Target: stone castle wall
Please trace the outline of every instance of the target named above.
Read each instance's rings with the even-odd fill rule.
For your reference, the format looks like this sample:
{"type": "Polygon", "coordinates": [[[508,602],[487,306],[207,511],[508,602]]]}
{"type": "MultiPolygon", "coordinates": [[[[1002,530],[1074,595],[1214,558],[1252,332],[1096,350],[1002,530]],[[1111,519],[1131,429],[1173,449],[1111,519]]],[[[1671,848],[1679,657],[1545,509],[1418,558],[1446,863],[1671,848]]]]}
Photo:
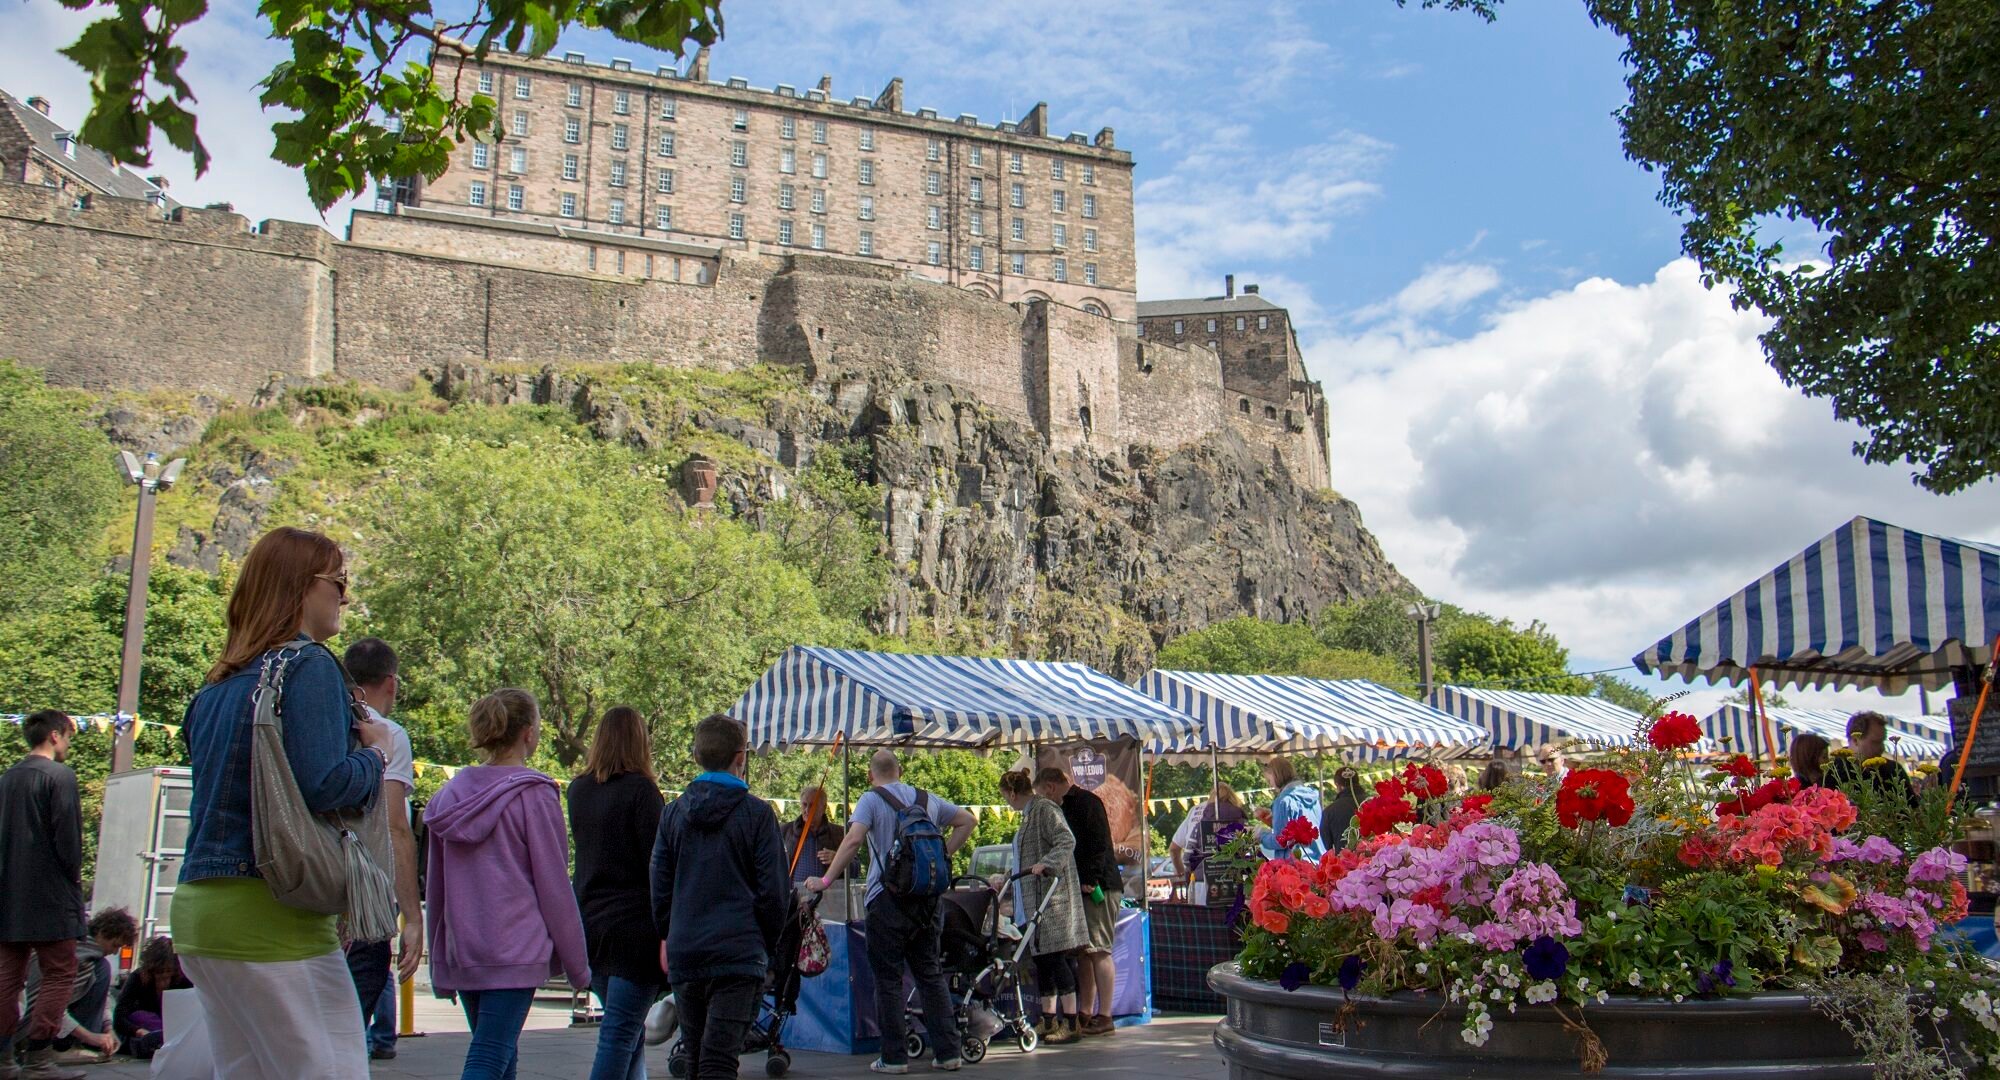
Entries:
{"type": "Polygon", "coordinates": [[[1139,340],[1130,324],[1044,300],[1015,305],[855,259],[714,249],[554,229],[498,230],[419,215],[356,214],[348,242],[336,241],[317,227],[185,209],[166,214],[139,201],[65,196],[46,188],[0,183],[0,355],[39,365],[55,383],[103,389],[169,387],[248,397],[273,375],[332,376],[397,386],[444,364],[646,363],[728,369],[764,362],[802,366],[816,381],[857,374],[952,384],[998,414],[1034,426],[1054,449],[1116,454],[1129,444],[1178,448],[1233,425],[1276,451],[1303,484],[1325,485],[1324,457],[1313,455],[1310,436],[1258,415],[1237,416],[1215,351],[1139,340]]]}

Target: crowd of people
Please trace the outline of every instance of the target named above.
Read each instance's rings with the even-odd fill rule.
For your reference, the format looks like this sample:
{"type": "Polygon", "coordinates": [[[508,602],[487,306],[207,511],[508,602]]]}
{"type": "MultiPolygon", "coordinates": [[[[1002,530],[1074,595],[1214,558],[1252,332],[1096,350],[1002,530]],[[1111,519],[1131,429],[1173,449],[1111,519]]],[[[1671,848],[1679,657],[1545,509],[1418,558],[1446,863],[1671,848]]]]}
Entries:
{"type": "MultiPolygon", "coordinates": [[[[471,1033],[461,1075],[468,1080],[513,1080],[522,1031],[536,992],[558,978],[603,1003],[592,1080],[643,1079],[647,1014],[671,991],[693,1078],[734,1077],[787,921],[799,919],[803,899],[843,879],[865,846],[867,945],[883,1047],[874,1072],[906,1073],[904,974],[914,980],[934,1070],[959,1069],[962,1035],[941,966],[939,890],[911,880],[939,873],[972,836],[972,813],[904,781],[898,757],[884,750],[869,761],[870,785],[843,827],[828,820],[825,792],[808,787],[798,817],[781,826],[771,804],[748,793],[744,727],[721,714],[696,724],[691,749],[701,773],[670,803],[659,790],[645,718],[624,706],[603,714],[581,772],[564,789],[528,764],[541,742],[540,706],[528,690],[500,688],[470,707],[466,734],[480,762],[458,770],[426,804],[422,858],[412,824],[413,752],[408,734],[392,719],[401,682],[397,655],[387,642],[363,637],[337,655],[324,644],[339,634],[349,597],[345,555],[325,534],[284,527],[262,536],[245,558],[227,606],[225,646],[182,722],[193,777],[188,829],[173,905],[173,935],[140,943],[131,914],[111,907],[86,919],[80,801],[75,774],[64,764],[77,726],[63,712],[37,712],[22,725],[31,752],[0,778],[0,874],[0,1080],[81,1080],[72,1062],[161,1052],[169,992],[193,991],[217,1078],[366,1077],[369,1059],[394,1058],[396,987],[428,960],[432,992],[459,1002],[471,1033]],[[295,795],[312,815],[383,815],[387,843],[353,840],[392,888],[401,930],[383,941],[354,940],[341,916],[279,900],[265,879],[272,852],[260,848],[251,812],[274,788],[254,767],[260,699],[276,717],[295,795]],[[137,949],[136,962],[110,1009],[114,955],[137,949]]],[[[1013,896],[1017,918],[1047,908],[1033,944],[1045,1040],[1059,1044],[1113,1031],[1112,935],[1122,885],[1104,805],[1057,767],[1007,773],[1002,793],[1023,812],[1013,896]]]]}

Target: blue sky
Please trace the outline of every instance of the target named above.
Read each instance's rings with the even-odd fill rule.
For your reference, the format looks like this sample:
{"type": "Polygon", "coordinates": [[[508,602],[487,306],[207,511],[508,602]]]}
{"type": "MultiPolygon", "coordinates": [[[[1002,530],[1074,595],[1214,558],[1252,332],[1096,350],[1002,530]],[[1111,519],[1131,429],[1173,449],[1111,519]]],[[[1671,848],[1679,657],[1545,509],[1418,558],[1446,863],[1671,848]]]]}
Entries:
{"type": "MultiPolygon", "coordinates": [[[[1398,8],[1389,0],[1220,5],[1192,0],[1023,0],[1005,5],[838,0],[808,5],[729,0],[711,74],[806,86],[831,73],[836,96],[875,95],[892,75],[905,77],[907,105],[1004,120],[1047,100],[1056,131],[1114,128],[1135,160],[1142,296],[1216,294],[1227,272],[1294,310],[1311,371],[1327,385],[1335,488],[1356,501],[1392,559],[1426,591],[1472,608],[1552,625],[1583,669],[1617,664],[1857,513],[1949,535],[2000,538],[2000,485],[1939,499],[1911,486],[1907,467],[1861,465],[1848,451],[1858,432],[1778,382],[1756,347],[1765,321],[1702,287],[1649,175],[1623,157],[1613,112],[1624,102],[1619,38],[1590,24],[1577,0],[1514,0],[1493,25],[1464,14],[1398,8]]],[[[198,184],[170,154],[160,160],[182,201],[229,200],[254,217],[312,218],[300,181],[268,159],[269,133],[251,86],[276,59],[245,0],[219,0],[187,44],[215,170],[198,184]]],[[[81,118],[84,79],[52,50],[74,37],[83,20],[49,0],[0,7],[7,89],[55,97],[58,117],[81,118]]],[[[651,65],[665,61],[599,34],[573,34],[562,46],[651,65]]]]}

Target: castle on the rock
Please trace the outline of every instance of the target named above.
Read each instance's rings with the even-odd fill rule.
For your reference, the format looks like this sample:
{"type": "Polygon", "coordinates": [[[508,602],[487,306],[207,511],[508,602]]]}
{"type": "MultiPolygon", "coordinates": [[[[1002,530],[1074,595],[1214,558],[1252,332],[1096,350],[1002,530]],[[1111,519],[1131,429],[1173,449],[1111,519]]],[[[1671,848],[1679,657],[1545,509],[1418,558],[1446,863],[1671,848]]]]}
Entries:
{"type": "Polygon", "coordinates": [[[1051,134],[1045,104],[1000,125],[905,108],[900,78],[873,98],[835,99],[829,78],[806,90],[709,81],[705,48],[686,70],[497,55],[461,70],[440,58],[439,82],[496,101],[501,137],[457,148],[439,180],[385,185],[374,210],[354,212],[344,242],[313,226],[175,206],[158,183],[117,168],[52,121],[47,100],[0,95],[0,354],[44,367],[52,381],[99,388],[173,387],[246,395],[278,373],[397,384],[447,363],[637,362],[730,368],[762,362],[803,366],[813,378],[870,374],[951,384],[1041,431],[1056,449],[1182,446],[1231,427],[1316,487],[1329,483],[1321,386],[1307,378],[1289,314],[1250,287],[1203,299],[1138,302],[1131,155],[1116,148],[1114,132],[1051,134]]]}

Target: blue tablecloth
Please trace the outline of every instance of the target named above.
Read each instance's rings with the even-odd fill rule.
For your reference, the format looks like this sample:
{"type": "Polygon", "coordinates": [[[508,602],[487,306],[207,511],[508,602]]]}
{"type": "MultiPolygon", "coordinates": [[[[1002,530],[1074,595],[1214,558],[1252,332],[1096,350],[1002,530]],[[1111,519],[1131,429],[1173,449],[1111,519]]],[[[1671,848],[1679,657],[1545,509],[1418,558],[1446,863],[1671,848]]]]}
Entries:
{"type": "Polygon", "coordinates": [[[1963,940],[1985,957],[1992,959],[2000,959],[2000,938],[1996,937],[1993,914],[1976,914],[1961,920],[1950,927],[1951,934],[1963,940]]]}
{"type": "MultiPolygon", "coordinates": [[[[785,1027],[783,1042],[790,1049],[845,1054],[877,1053],[880,1034],[875,1021],[873,976],[866,959],[866,927],[860,923],[839,924],[829,922],[825,925],[832,954],[827,972],[802,982],[797,1014],[785,1027]]],[[[1147,914],[1139,909],[1122,909],[1116,928],[1113,953],[1118,973],[1113,1006],[1121,1026],[1149,1021],[1151,1010],[1150,946],[1147,914]]]]}

